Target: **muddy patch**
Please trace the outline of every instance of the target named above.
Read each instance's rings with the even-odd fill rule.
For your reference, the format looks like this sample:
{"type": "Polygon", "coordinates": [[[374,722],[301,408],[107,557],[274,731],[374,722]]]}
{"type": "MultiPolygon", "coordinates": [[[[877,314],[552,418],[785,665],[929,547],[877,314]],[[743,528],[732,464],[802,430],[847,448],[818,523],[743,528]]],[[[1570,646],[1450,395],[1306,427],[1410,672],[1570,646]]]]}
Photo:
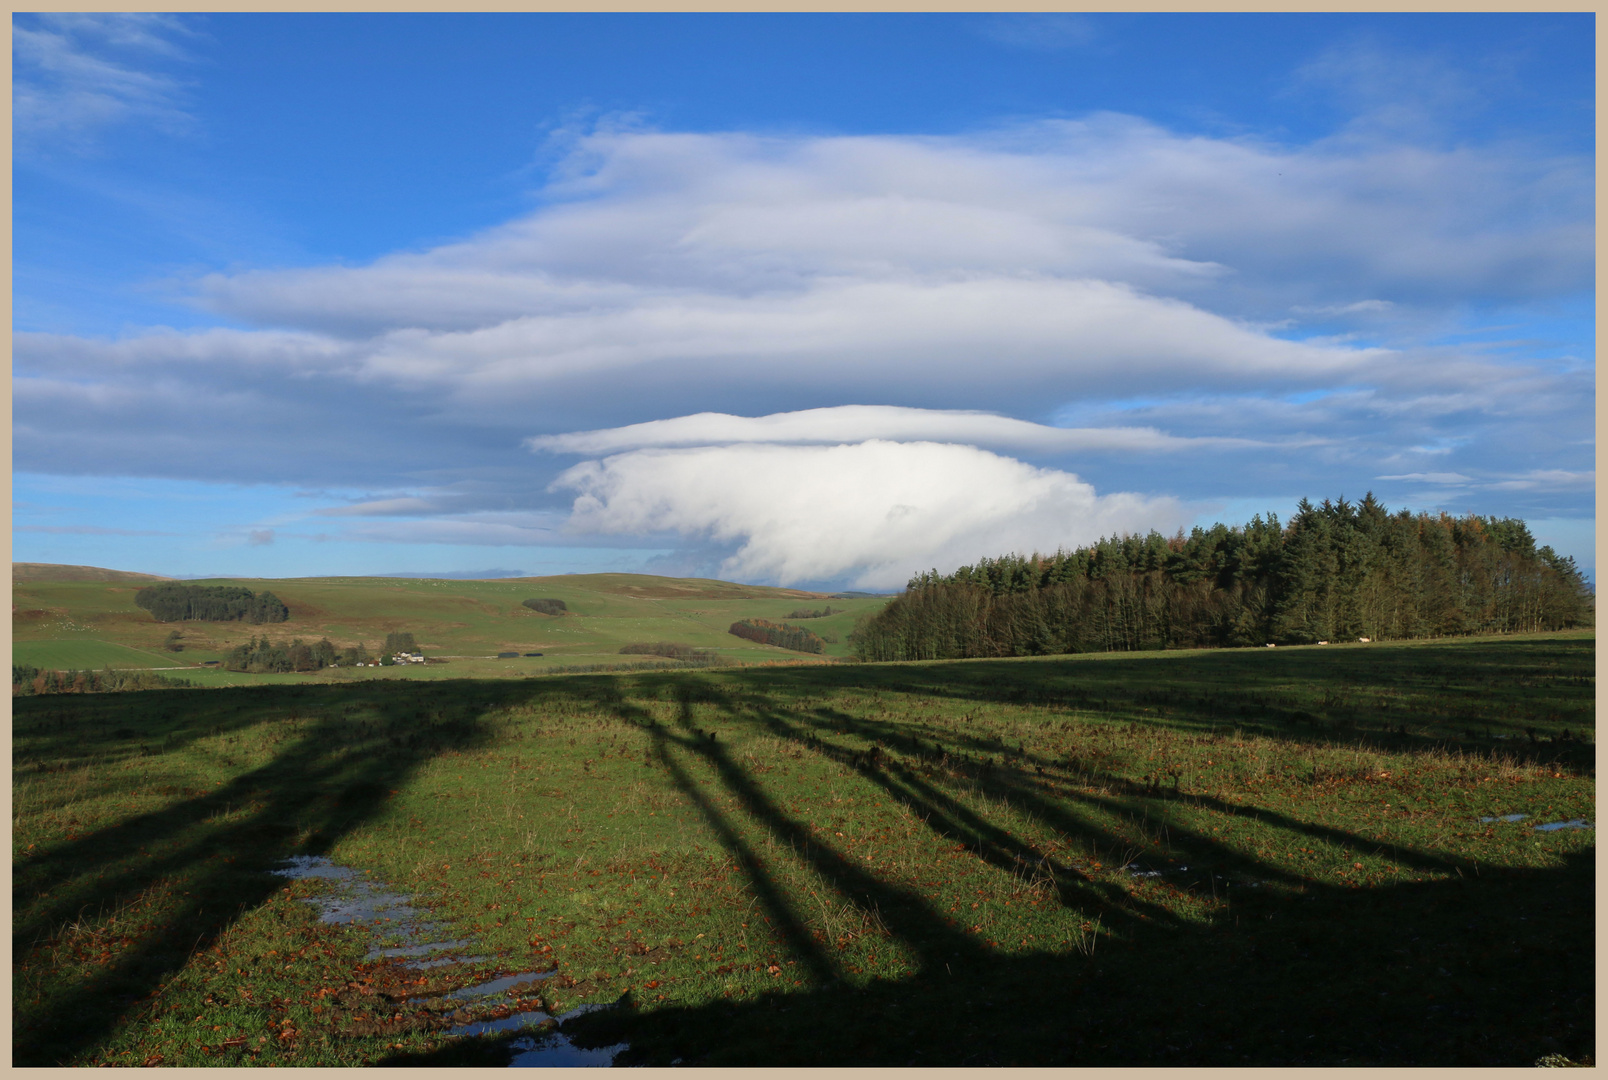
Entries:
{"type": "Polygon", "coordinates": [[[442,924],[430,921],[408,895],[390,890],[357,871],[320,856],[296,856],[272,873],[294,880],[324,881],[327,890],[304,899],[318,911],[321,922],[363,929],[377,940],[352,980],[334,995],[336,1033],[352,1036],[388,1035],[427,1029],[458,1038],[519,1036],[508,1043],[509,1067],[608,1066],[624,1045],[594,1049],[579,1049],[561,1032],[564,1021],[605,1006],[586,1004],[554,1018],[538,993],[544,981],[557,976],[553,985],[571,989],[582,986],[555,969],[499,973],[488,979],[472,970],[490,962],[490,957],[473,955],[474,939],[450,937],[442,924]],[[480,980],[463,986],[466,977],[480,980]]]}

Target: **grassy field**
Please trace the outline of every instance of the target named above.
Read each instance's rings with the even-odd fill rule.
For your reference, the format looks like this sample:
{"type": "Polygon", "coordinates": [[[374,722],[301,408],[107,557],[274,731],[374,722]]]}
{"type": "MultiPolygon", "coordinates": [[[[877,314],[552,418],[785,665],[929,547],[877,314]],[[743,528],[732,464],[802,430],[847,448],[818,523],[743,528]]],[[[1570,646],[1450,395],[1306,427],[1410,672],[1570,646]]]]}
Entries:
{"type": "Polygon", "coordinates": [[[958,662],[177,691],[16,699],[14,736],[14,1064],[499,1064],[509,1037],[451,1038],[426,999],[492,976],[557,966],[538,1000],[475,1006],[476,1018],[538,1006],[556,1014],[586,1001],[620,1003],[563,1025],[579,1046],[630,1045],[616,1063],[743,1065],[1526,1065],[1549,1053],[1581,1061],[1594,1051],[1594,830],[1534,826],[1594,817],[1594,637],[1580,633],[1500,640],[958,662]],[[290,854],[322,854],[412,895],[484,959],[422,972],[364,957],[372,935],[318,922],[302,899],[325,887],[266,873],[290,854]]]}
{"type": "Polygon", "coordinates": [[[76,639],[54,639],[14,642],[13,653],[14,663],[58,670],[147,668],[163,668],[187,666],[184,659],[173,654],[149,651],[110,642],[85,637],[76,639]]]}
{"type": "Polygon", "coordinates": [[[847,656],[847,635],[858,615],[881,606],[885,599],[826,599],[818,594],[709,580],[609,574],[473,581],[430,579],[343,578],[206,581],[274,592],[291,609],[289,622],[259,626],[241,622],[159,623],[133,602],[137,590],[153,581],[93,568],[60,568],[53,577],[50,567],[22,564],[14,573],[13,662],[51,668],[189,666],[194,672],[174,674],[207,685],[257,685],[276,681],[259,675],[202,671],[203,662],[220,660],[234,647],[266,633],[276,641],[331,639],[339,648],[360,643],[375,651],[391,631],[411,631],[427,656],[443,662],[397,669],[337,669],[292,677],[292,681],[339,682],[378,677],[447,679],[522,677],[569,667],[645,660],[618,654],[622,645],[640,642],[675,642],[713,650],[735,663],[765,663],[808,658],[803,654],[745,641],[726,632],[741,618],[785,619],[793,610],[833,608],[835,614],[799,623],[834,641],[816,661],[847,656]],[[566,602],[568,614],[549,616],[521,606],[527,598],[555,598],[566,602]],[[184,651],[165,651],[166,638],[177,628],[184,651]],[[518,659],[494,659],[500,652],[519,652],[518,659]]]}

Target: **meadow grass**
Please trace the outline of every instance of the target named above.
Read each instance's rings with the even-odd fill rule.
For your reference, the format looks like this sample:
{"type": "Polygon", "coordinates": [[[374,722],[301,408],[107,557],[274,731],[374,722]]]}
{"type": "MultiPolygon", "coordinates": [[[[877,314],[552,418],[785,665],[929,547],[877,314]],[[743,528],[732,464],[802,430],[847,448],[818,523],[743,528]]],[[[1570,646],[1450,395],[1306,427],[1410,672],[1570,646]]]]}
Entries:
{"type": "Polygon", "coordinates": [[[1593,829],[1535,832],[1535,824],[1594,818],[1594,636],[1570,633],[1441,643],[563,676],[525,680],[398,681],[16,699],[14,739],[15,1064],[488,1064],[507,1059],[497,1038],[452,1038],[421,999],[498,974],[556,967],[539,1004],[554,1014],[588,1001],[620,1004],[565,1024],[579,1045],[630,1044],[618,1063],[1030,1065],[1524,1065],[1549,1052],[1579,1060],[1593,1053],[1593,829]],[[265,873],[291,854],[322,854],[411,894],[485,960],[426,972],[363,958],[374,935],[319,923],[301,899],[322,887],[265,873]]]}

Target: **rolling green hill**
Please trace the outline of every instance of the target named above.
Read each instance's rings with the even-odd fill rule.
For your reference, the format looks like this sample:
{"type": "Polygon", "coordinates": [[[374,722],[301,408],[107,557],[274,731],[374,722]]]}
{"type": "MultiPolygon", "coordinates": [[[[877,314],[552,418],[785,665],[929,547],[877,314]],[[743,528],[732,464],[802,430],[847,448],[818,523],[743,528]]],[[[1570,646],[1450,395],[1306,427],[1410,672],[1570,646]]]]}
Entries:
{"type": "MultiPolygon", "coordinates": [[[[824,594],[719,581],[626,574],[598,574],[487,580],[369,578],[211,579],[196,584],[223,584],[270,590],[290,608],[289,622],[260,626],[242,622],[159,623],[133,603],[137,589],[164,579],[87,567],[61,567],[58,575],[42,564],[14,564],[13,661],[43,667],[184,667],[181,676],[209,685],[288,681],[331,681],[378,677],[440,678],[523,676],[570,666],[639,662],[652,658],[620,655],[622,645],[641,642],[676,642],[711,650],[742,664],[822,659],[738,639],[726,632],[732,622],[746,617],[781,621],[794,609],[826,607],[824,594]],[[223,659],[231,648],[265,634],[275,640],[328,638],[339,647],[362,644],[373,652],[391,631],[410,631],[428,657],[445,662],[394,668],[336,669],[310,675],[273,677],[207,670],[201,664],[223,659]],[[560,598],[569,610],[560,616],[542,614],[522,606],[529,598],[560,598]],[[167,652],[163,646],[174,629],[181,634],[182,652],[167,652]],[[496,659],[503,652],[521,653],[518,659],[496,659]]],[[[847,635],[859,615],[882,607],[886,598],[831,599],[834,615],[806,622],[815,633],[835,638],[825,658],[847,656],[847,635]]]]}

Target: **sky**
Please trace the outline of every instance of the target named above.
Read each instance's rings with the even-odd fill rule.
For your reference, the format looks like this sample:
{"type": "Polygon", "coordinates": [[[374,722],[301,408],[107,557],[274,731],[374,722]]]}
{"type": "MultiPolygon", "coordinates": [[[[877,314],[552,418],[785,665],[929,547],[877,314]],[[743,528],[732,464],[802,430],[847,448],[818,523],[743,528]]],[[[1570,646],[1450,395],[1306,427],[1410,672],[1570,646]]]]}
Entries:
{"type": "Polygon", "coordinates": [[[819,588],[898,589],[913,574],[1013,551],[1056,551],[1111,535],[1289,515],[1300,499],[1377,497],[1392,509],[1517,517],[1594,576],[1594,15],[1363,15],[19,14],[13,16],[13,558],[186,576],[506,576],[623,570],[819,588]]]}

